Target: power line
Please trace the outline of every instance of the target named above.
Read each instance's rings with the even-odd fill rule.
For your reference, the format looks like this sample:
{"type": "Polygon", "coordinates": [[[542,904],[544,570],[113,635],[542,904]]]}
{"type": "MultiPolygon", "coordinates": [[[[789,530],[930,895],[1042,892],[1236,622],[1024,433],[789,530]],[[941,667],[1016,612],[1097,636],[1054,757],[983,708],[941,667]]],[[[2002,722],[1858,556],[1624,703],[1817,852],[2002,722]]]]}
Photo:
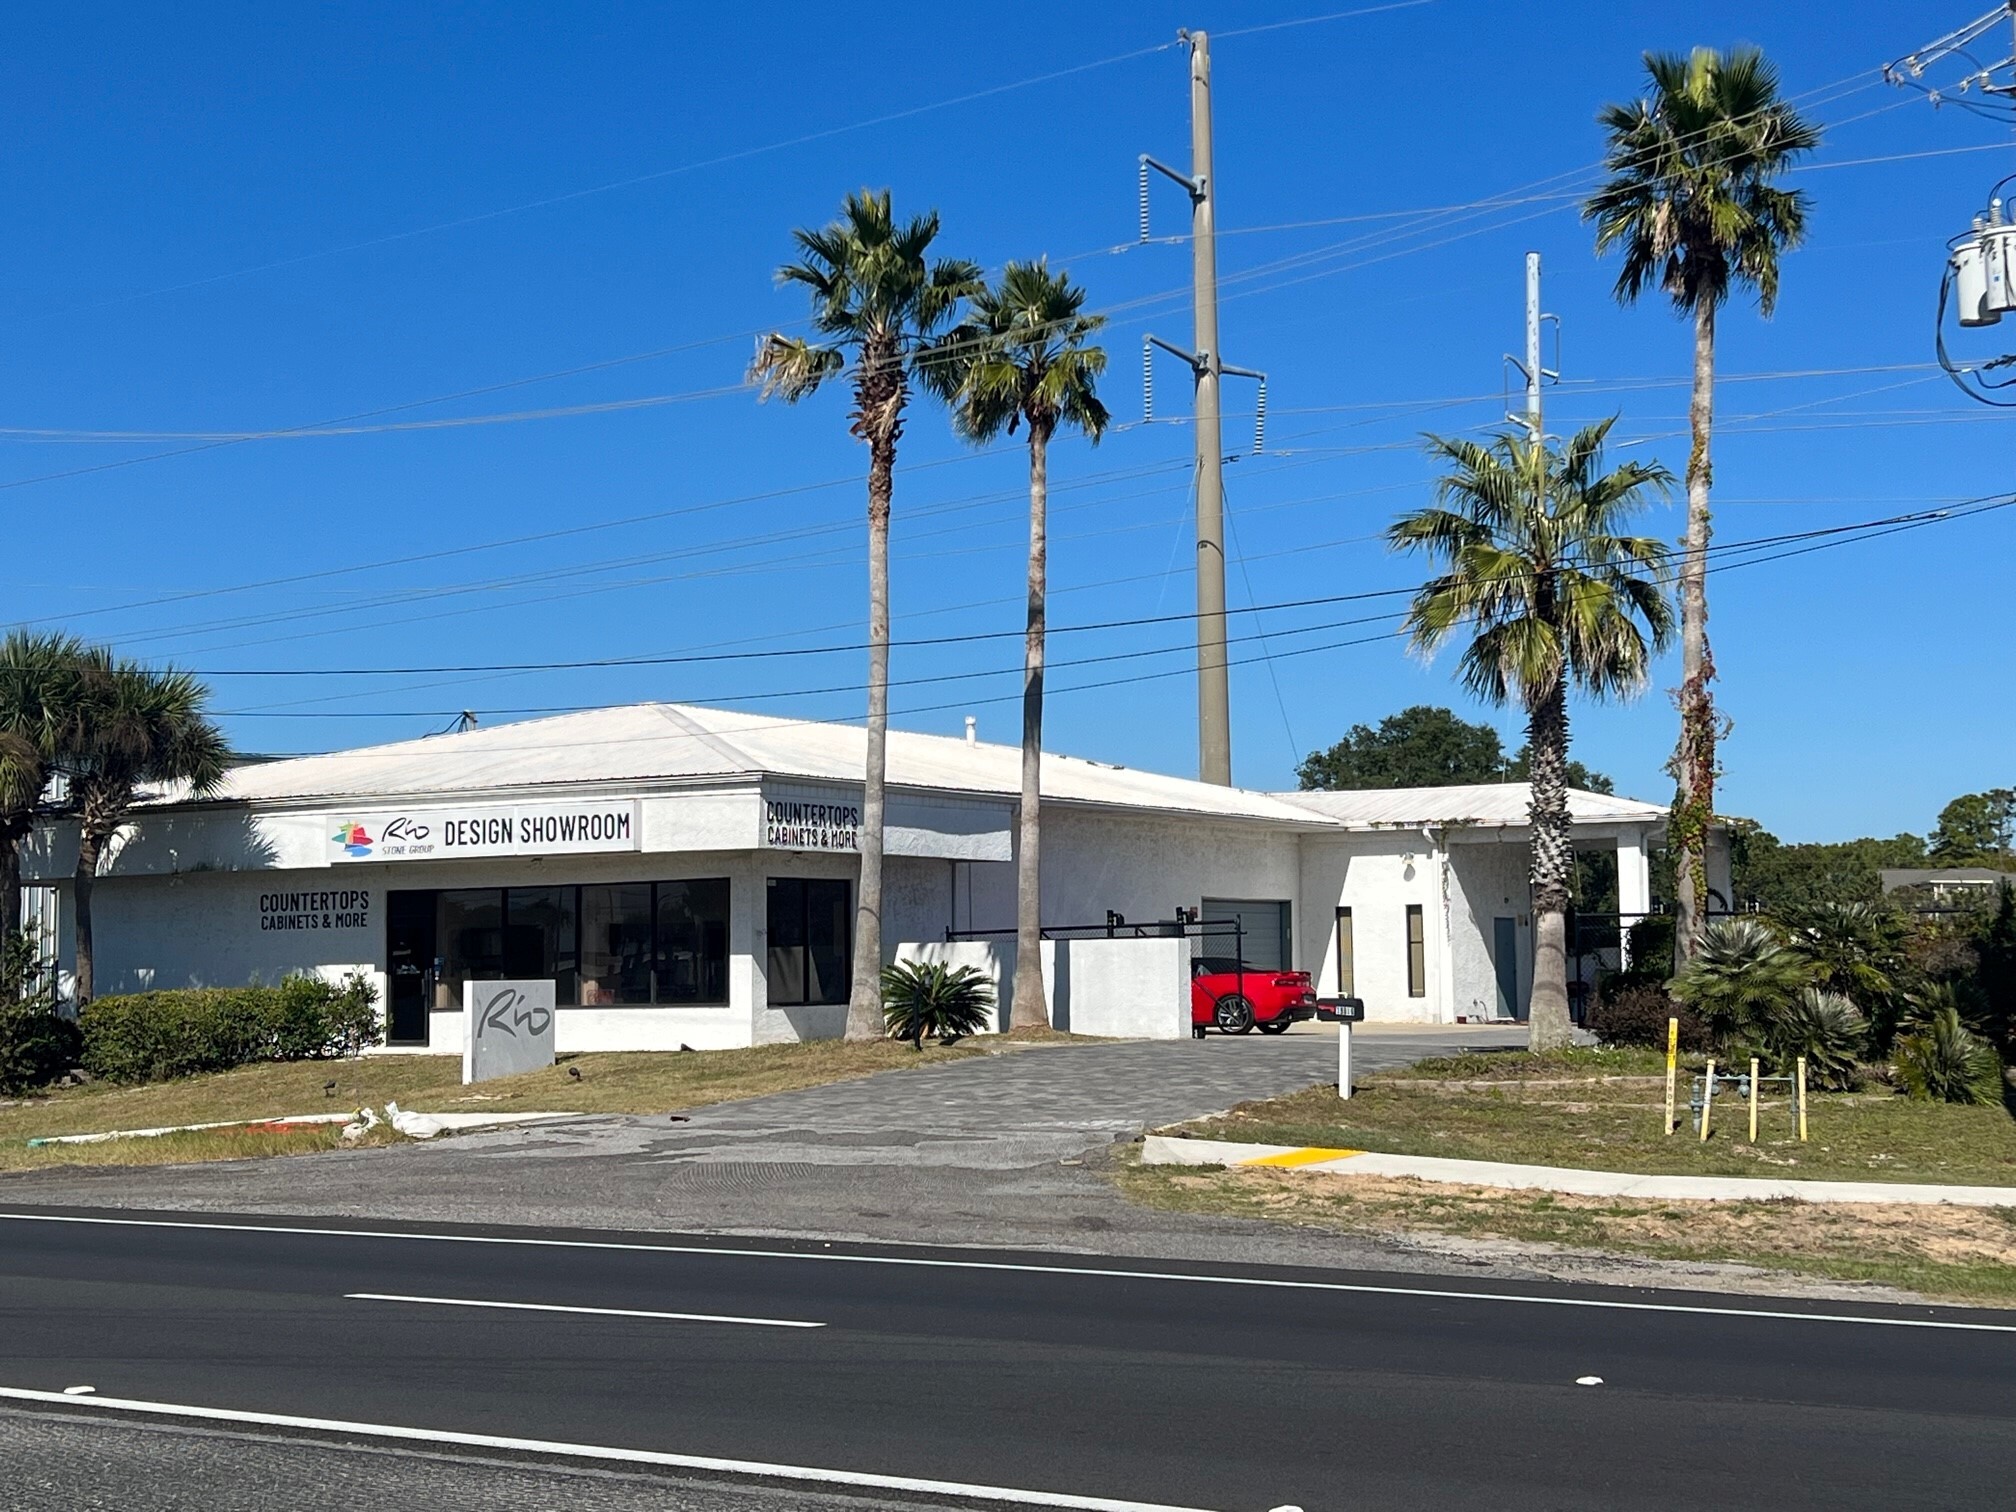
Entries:
{"type": "MultiPolygon", "coordinates": [[[[307,678],[574,671],[755,661],[823,654],[855,653],[868,649],[866,641],[823,646],[698,654],[693,653],[555,661],[267,670],[238,668],[202,669],[195,674],[207,678],[242,677],[284,677],[307,678]]],[[[1710,546],[1711,553],[1732,554],[1797,543],[1968,517],[2016,505],[2016,495],[1994,495],[1972,500],[1960,506],[1910,512],[1869,521],[1776,534],[1710,546]]],[[[1412,586],[1317,596],[1250,605],[1227,612],[1252,614],[1353,603],[1415,594],[1420,589],[1412,586]]],[[[1049,627],[1055,635],[1133,628],[1190,621],[1195,613],[1185,611],[1049,627]]],[[[890,640],[891,649],[948,646],[1016,638],[1020,629],[890,640]]],[[[1659,555],[1670,560],[1682,554],[1678,548],[1659,547],[1659,555]]]]}

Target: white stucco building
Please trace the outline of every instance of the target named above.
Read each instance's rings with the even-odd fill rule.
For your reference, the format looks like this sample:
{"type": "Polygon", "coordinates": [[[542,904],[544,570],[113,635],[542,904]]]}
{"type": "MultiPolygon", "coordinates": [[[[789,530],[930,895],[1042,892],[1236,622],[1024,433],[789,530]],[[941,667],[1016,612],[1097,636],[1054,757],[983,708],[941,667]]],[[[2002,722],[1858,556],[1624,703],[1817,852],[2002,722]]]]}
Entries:
{"type": "MultiPolygon", "coordinates": [[[[715,1048],[838,1034],[848,987],[864,735],[859,728],[680,705],[645,703],[236,769],[212,799],[151,803],[111,852],[94,895],[98,993],[277,979],[291,971],[373,974],[387,1003],[390,1048],[458,1049],[463,981],[551,976],[558,986],[560,1050],[715,1048]]],[[[1046,754],[1043,875],[1045,925],[1172,919],[1180,909],[1242,920],[1250,966],[1310,970],[1322,994],[1360,996],[1373,1020],[1517,1017],[1532,979],[1524,785],[1317,794],[1249,792],[1046,754]]],[[[1013,926],[1017,747],[896,731],[889,736],[884,939],[888,947],[1013,926]]],[[[1578,845],[1617,849],[1624,911],[1646,907],[1646,851],[1666,819],[1657,805],[1578,792],[1570,800],[1578,845]]],[[[50,891],[65,968],[73,959],[68,892],[76,839],[62,827],[38,835],[23,863],[28,882],[50,891]]]]}

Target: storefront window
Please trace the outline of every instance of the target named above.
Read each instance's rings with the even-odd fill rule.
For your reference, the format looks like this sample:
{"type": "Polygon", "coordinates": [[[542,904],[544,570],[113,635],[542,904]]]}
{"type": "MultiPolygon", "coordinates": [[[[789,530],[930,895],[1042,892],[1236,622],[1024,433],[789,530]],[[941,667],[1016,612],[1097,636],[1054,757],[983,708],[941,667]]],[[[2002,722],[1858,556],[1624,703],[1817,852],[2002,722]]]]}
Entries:
{"type": "Polygon", "coordinates": [[[660,883],[656,890],[657,965],[656,1000],[661,1003],[726,1003],[726,980],[729,886],[726,878],[660,883]]]}
{"type": "Polygon", "coordinates": [[[581,1005],[647,1004],[651,1001],[653,943],[651,886],[647,884],[619,884],[604,886],[585,886],[580,889],[581,971],[579,998],[581,1005]]]}
{"type": "Polygon", "coordinates": [[[728,1003],[729,882],[725,877],[664,882],[393,893],[394,900],[414,900],[434,918],[430,1005],[432,1011],[460,1010],[466,981],[552,979],[559,1006],[728,1003]]]}
{"type": "Polygon", "coordinates": [[[557,1003],[576,1002],[577,975],[576,889],[572,887],[510,888],[505,894],[504,977],[511,980],[553,979],[557,1003]]]}
{"type": "Polygon", "coordinates": [[[506,976],[503,923],[503,891],[498,889],[444,891],[437,896],[436,946],[441,962],[435,976],[433,1010],[454,1011],[462,1008],[462,985],[469,981],[500,980],[506,976]]]}
{"type": "Polygon", "coordinates": [[[844,880],[779,877],[768,879],[767,950],[768,1001],[773,1005],[789,1006],[845,1003],[849,998],[852,925],[850,884],[844,880]]]}

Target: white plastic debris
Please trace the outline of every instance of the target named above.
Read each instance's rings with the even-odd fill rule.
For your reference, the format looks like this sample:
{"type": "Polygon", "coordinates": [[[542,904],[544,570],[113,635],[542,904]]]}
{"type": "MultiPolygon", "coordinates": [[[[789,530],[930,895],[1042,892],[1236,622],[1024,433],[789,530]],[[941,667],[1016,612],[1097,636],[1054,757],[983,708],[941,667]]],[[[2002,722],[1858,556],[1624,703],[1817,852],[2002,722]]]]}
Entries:
{"type": "Polygon", "coordinates": [[[379,1124],[380,1120],[370,1107],[366,1106],[359,1109],[354,1120],[344,1126],[340,1136],[346,1143],[360,1139],[379,1124]]]}
{"type": "Polygon", "coordinates": [[[401,1134],[414,1139],[430,1139],[444,1132],[446,1125],[440,1120],[431,1116],[400,1109],[396,1103],[388,1100],[385,1109],[388,1121],[394,1129],[401,1134]]]}

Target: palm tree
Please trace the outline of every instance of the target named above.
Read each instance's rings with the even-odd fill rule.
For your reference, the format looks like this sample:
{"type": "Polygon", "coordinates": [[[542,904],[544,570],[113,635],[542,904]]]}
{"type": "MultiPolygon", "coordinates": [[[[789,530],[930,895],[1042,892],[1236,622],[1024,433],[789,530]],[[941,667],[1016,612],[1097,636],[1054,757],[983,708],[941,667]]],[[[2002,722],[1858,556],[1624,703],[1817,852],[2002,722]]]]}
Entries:
{"type": "Polygon", "coordinates": [[[1082,312],[1086,292],[1039,262],[1009,262],[998,285],[975,293],[969,317],[949,333],[920,376],[951,404],[955,428],[977,444],[1026,428],[1030,471],[1030,516],[1017,877],[1017,956],[1009,1028],[1041,1028],[1048,1024],[1040,950],[1040,796],[1047,578],[1047,449],[1059,427],[1076,427],[1096,444],[1110,419],[1095,390],[1107,364],[1105,350],[1087,343],[1105,320],[1082,312]]]}
{"type": "Polygon", "coordinates": [[[93,890],[106,844],[126,823],[145,788],[178,787],[194,798],[207,796],[221,783],[231,759],[227,741],[206,714],[207,689],[190,675],[115,659],[110,652],[95,647],[84,654],[78,678],[81,725],[58,753],[58,766],[69,778],[68,810],[78,819],[79,839],[73,892],[76,1000],[80,1005],[91,1000],[94,988],[93,890]]]}
{"type": "Polygon", "coordinates": [[[1780,257],[1804,240],[1807,196],[1777,187],[1775,179],[1820,141],[1820,129],[1800,118],[1780,97],[1777,71],[1756,48],[1740,47],[1726,55],[1700,48],[1689,57],[1648,53],[1644,60],[1652,97],[1606,107],[1598,118],[1608,135],[1607,180],[1584,205],[1583,218],[1595,222],[1598,253],[1619,246],[1624,254],[1614,293],[1626,305],[1656,286],[1694,323],[1694,362],[1690,412],[1691,448],[1686,473],[1688,516],[1679,586],[1684,673],[1678,696],[1680,731],[1672,766],[1678,786],[1670,832],[1676,868],[1676,965],[1684,967],[1700,947],[1707,896],[1704,851],[1713,812],[1718,721],[1709,684],[1716,673],[1707,635],[1706,573],[1710,534],[1711,438],[1717,313],[1736,284],[1752,288],[1767,319],[1776,307],[1780,257]]]}
{"type": "Polygon", "coordinates": [[[960,301],[978,290],[982,272],[973,262],[926,258],[940,227],[935,211],[896,223],[889,193],[862,190],[847,197],[840,217],[823,228],[794,231],[801,258],[779,269],[779,283],[802,285],[811,296],[813,341],[773,333],[761,343],[749,374],[763,395],[795,403],[844,373],[853,386],[852,434],[868,445],[869,655],[866,764],[859,848],[861,862],[847,1031],[848,1039],[879,1039],[884,1032],[881,1006],[883,861],[889,631],[888,542],[896,451],[914,378],[930,338],[953,320],[960,301]]]}
{"type": "Polygon", "coordinates": [[[0,640],[0,938],[11,938],[21,928],[20,847],[32,832],[50,780],[54,755],[73,734],[76,713],[75,674],[84,653],[80,642],[61,634],[38,634],[17,630],[0,640]]]}
{"type": "Polygon", "coordinates": [[[1660,464],[1628,462],[1605,474],[1602,451],[1611,420],[1582,429],[1559,451],[1540,438],[1509,431],[1490,443],[1429,437],[1429,454],[1451,469],[1437,482],[1435,503],[1394,522],[1387,534],[1393,548],[1421,551],[1444,570],[1415,594],[1405,620],[1415,648],[1431,653],[1466,623],[1475,631],[1459,662],[1462,681],[1474,694],[1500,705],[1517,695],[1526,713],[1531,767],[1531,872],[1536,953],[1529,1016],[1531,1049],[1550,1049],[1570,1039],[1565,926],[1574,861],[1567,806],[1570,686],[1595,698],[1636,694],[1647,679],[1650,656],[1669,641],[1673,616],[1658,575],[1666,550],[1653,539],[1616,533],[1627,519],[1672,482],[1660,464]]]}

